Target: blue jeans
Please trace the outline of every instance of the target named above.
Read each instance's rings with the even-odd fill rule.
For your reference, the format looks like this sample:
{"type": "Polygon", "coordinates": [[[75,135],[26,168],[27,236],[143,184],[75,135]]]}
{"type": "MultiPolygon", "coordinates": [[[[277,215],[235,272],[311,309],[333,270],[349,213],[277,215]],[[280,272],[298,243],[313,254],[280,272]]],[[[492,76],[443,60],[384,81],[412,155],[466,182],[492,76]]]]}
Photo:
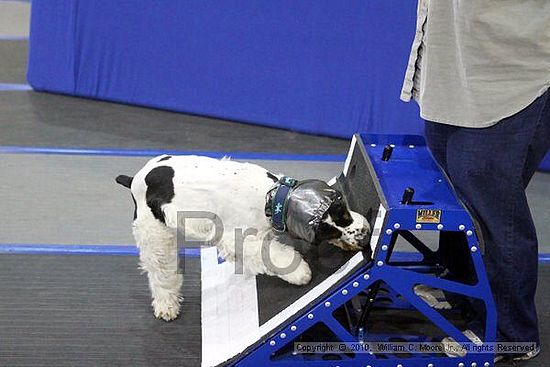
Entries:
{"type": "MultiPolygon", "coordinates": [[[[497,340],[502,341],[540,343],[535,298],[538,270],[538,246],[535,229],[525,193],[525,189],[550,146],[550,91],[546,92],[523,110],[512,116],[504,119],[492,127],[481,129],[464,128],[426,121],[425,132],[428,144],[435,158],[449,176],[457,192],[480,224],[485,246],[484,261],[497,308],[497,340]]],[[[443,255],[450,253],[449,244],[443,240],[440,245],[444,247],[443,255]]]]}

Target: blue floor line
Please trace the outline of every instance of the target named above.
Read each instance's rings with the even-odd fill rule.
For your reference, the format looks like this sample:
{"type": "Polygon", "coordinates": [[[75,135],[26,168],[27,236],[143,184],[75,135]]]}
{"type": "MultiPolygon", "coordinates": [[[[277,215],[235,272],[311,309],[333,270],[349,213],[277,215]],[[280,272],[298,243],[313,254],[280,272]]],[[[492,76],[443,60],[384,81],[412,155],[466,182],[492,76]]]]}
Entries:
{"type": "Polygon", "coordinates": [[[32,86],[25,84],[16,84],[4,83],[0,83],[0,91],[23,91],[32,90],[32,86]]]}
{"type": "Polygon", "coordinates": [[[550,264],[550,253],[541,253],[543,254],[539,254],[539,263],[542,264],[550,264]]]}
{"type": "Polygon", "coordinates": [[[234,159],[273,160],[304,161],[337,162],[343,162],[345,159],[345,155],[298,154],[255,152],[226,152],[204,151],[157,150],[141,150],[106,148],[99,149],[77,148],[61,148],[39,147],[9,146],[0,146],[0,154],[40,154],[63,155],[105,156],[138,157],[152,157],[165,154],[172,155],[199,155],[217,158],[228,156],[234,159]]]}
{"type": "MultiPolygon", "coordinates": [[[[0,254],[22,254],[55,255],[92,255],[123,256],[137,256],[139,252],[135,245],[65,245],[40,244],[0,244],[0,254]]],[[[391,259],[394,261],[419,261],[419,254],[406,252],[395,252],[391,259]]],[[[200,248],[185,248],[180,250],[180,255],[192,257],[200,257],[200,248]]],[[[539,264],[550,264],[550,253],[543,253],[539,255],[539,264]]]]}
{"type": "MultiPolygon", "coordinates": [[[[140,253],[135,245],[63,245],[41,244],[0,244],[0,254],[48,255],[95,255],[118,256],[136,256],[140,253]]],[[[184,248],[179,251],[180,255],[192,257],[200,257],[200,248],[184,248]]]]}

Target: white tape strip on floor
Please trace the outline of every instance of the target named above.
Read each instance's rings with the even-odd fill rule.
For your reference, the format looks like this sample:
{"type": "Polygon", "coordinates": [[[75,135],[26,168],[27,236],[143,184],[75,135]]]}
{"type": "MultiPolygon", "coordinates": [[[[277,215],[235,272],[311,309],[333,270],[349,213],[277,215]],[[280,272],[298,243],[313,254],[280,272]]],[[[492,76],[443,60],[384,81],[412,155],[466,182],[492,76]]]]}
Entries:
{"type": "Polygon", "coordinates": [[[231,358],[245,349],[259,338],[258,332],[259,316],[257,298],[256,281],[255,277],[235,273],[235,264],[228,262],[218,263],[217,248],[208,248],[201,251],[201,275],[202,287],[201,310],[202,336],[202,367],[215,366],[231,358]]]}

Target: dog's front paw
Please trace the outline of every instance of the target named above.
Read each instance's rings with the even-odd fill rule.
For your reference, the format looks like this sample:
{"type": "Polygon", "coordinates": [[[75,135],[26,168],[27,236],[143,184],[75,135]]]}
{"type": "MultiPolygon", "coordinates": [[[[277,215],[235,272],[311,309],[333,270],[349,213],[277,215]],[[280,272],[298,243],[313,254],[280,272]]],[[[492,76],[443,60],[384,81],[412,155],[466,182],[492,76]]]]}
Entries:
{"type": "Polygon", "coordinates": [[[291,272],[287,274],[283,274],[279,275],[280,278],[291,284],[298,285],[303,285],[307,284],[311,281],[312,275],[311,269],[306,261],[302,260],[296,269],[291,272]]]}
{"type": "Polygon", "coordinates": [[[166,321],[170,321],[176,319],[180,312],[180,303],[183,299],[180,297],[167,297],[169,298],[158,299],[154,299],[152,302],[153,309],[155,317],[166,321]]]}
{"type": "Polygon", "coordinates": [[[330,244],[340,248],[345,251],[352,251],[357,252],[355,251],[360,251],[362,248],[359,244],[353,241],[345,241],[341,239],[335,239],[329,241],[330,244]]]}

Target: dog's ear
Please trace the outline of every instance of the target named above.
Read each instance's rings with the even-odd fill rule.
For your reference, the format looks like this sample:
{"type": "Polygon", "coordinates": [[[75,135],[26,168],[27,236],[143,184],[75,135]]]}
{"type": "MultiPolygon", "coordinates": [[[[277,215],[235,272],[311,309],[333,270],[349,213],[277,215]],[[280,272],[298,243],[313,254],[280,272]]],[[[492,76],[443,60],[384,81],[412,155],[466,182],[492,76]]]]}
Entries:
{"type": "Polygon", "coordinates": [[[130,188],[133,180],[133,177],[128,176],[124,175],[120,175],[116,177],[115,181],[119,184],[127,188],[130,188]]]}
{"type": "Polygon", "coordinates": [[[347,227],[353,223],[353,219],[344,199],[341,196],[332,203],[327,212],[330,216],[333,222],[337,225],[341,227],[347,227]]]}
{"type": "Polygon", "coordinates": [[[324,241],[340,238],[342,235],[342,231],[341,231],[337,228],[323,221],[319,223],[319,225],[315,238],[315,242],[318,244],[324,241]]]}

